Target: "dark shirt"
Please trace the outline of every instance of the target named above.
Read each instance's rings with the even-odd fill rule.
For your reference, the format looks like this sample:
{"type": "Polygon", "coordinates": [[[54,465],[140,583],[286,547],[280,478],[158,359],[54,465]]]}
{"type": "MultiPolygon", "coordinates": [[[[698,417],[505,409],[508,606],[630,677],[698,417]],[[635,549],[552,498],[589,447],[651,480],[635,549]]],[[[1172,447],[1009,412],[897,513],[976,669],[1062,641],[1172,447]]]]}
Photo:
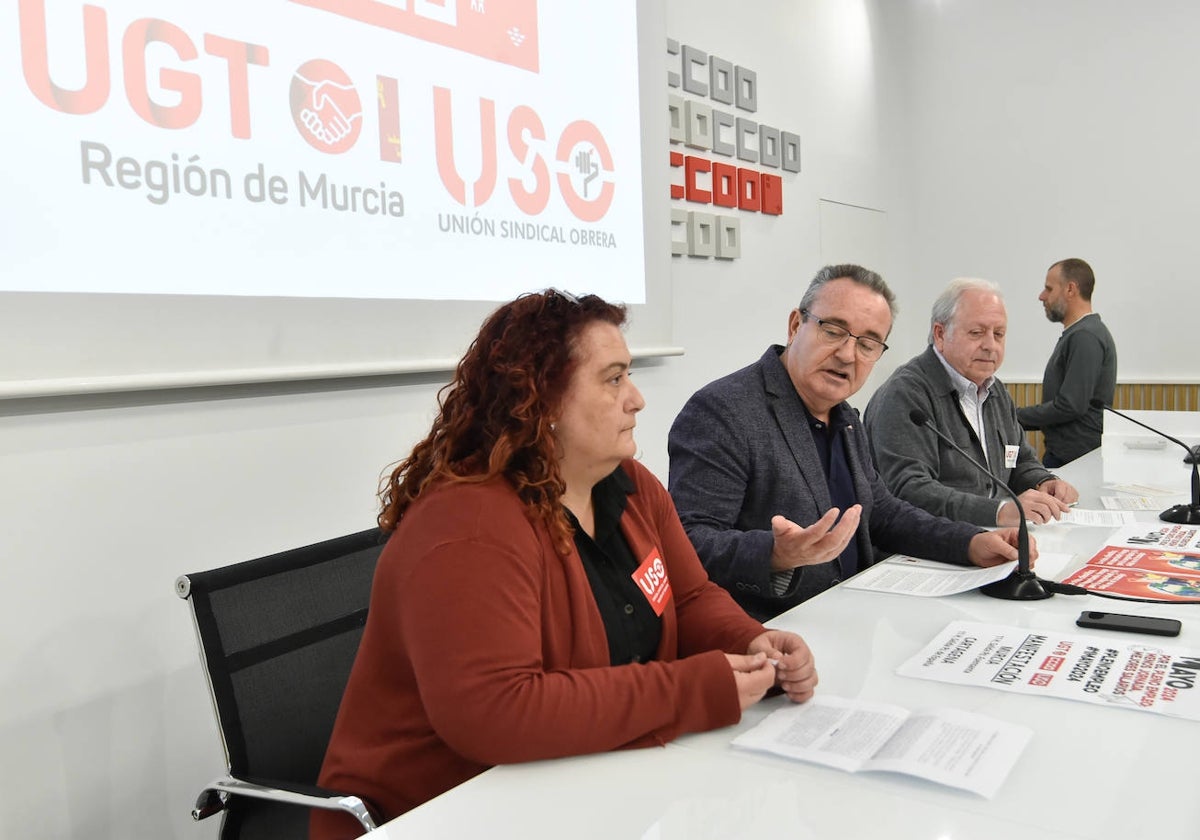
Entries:
{"type": "Polygon", "coordinates": [[[594,487],[592,495],[595,525],[595,539],[588,535],[568,509],[567,517],[575,529],[574,539],[605,627],[612,666],[653,660],[660,641],[661,621],[633,577],[639,565],[619,527],[619,522],[633,485],[625,471],[618,468],[594,487]]]}
{"type": "MultiPolygon", "coordinates": [[[[858,503],[841,435],[830,434],[828,425],[812,416],[805,405],[804,410],[819,458],[827,480],[832,505],[840,510],[839,520],[847,508],[858,503]]],[[[859,572],[857,540],[851,539],[838,559],[842,580],[859,572]]]]}
{"type": "Polygon", "coordinates": [[[1043,403],[1018,409],[1018,419],[1026,429],[1043,431],[1045,438],[1046,464],[1065,464],[1100,446],[1103,429],[1103,409],[1091,405],[1094,399],[1111,406],[1117,378],[1117,352],[1112,335],[1096,313],[1089,313],[1064,330],[1047,364],[1043,380],[1043,403]]]}

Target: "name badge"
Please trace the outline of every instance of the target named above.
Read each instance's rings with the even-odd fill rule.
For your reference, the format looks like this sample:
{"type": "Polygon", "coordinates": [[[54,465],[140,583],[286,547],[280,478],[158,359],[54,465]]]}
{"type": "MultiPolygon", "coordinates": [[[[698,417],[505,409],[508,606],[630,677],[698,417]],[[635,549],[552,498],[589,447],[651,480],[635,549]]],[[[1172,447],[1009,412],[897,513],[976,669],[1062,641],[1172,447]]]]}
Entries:
{"type": "Polygon", "coordinates": [[[1005,467],[1011,469],[1016,468],[1019,451],[1019,445],[1005,445],[1005,467]]]}
{"type": "Polygon", "coordinates": [[[661,616],[671,595],[671,589],[665,565],[657,548],[653,548],[647,555],[632,577],[639,587],[657,616],[661,616]]]}

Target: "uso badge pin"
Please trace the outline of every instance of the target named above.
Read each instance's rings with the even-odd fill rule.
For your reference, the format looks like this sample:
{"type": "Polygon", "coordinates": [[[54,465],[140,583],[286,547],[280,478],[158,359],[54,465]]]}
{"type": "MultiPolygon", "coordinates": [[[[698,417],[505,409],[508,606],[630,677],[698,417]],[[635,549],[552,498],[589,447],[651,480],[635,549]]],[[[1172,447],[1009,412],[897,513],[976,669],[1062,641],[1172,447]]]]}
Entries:
{"type": "Polygon", "coordinates": [[[632,577],[639,587],[657,616],[661,616],[671,595],[670,583],[665,565],[657,548],[653,548],[647,555],[632,577]]]}

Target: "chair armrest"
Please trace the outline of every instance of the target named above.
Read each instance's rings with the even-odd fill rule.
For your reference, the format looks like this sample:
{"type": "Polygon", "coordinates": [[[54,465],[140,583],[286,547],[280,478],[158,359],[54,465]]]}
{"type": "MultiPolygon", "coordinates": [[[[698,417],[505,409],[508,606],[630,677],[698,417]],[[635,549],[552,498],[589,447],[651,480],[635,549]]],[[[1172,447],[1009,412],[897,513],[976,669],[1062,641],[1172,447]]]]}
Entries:
{"type": "Polygon", "coordinates": [[[356,796],[314,786],[300,785],[276,780],[242,779],[227,775],[213,780],[200,794],[192,811],[193,820],[201,820],[223,809],[229,795],[239,795],[308,807],[342,811],[354,816],[366,831],[374,830],[376,826],[375,817],[364,800],[356,796]]]}

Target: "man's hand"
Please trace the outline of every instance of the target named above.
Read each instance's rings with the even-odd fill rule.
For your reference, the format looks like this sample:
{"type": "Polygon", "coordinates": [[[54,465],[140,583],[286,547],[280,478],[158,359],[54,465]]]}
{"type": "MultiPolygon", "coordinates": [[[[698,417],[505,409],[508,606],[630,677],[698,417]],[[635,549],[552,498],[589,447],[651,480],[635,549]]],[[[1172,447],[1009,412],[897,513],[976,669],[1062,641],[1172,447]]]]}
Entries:
{"type": "Polygon", "coordinates": [[[832,508],[811,526],[804,528],[780,515],[774,516],[771,521],[774,543],[771,560],[772,571],[785,571],[799,566],[825,563],[839,556],[856,533],[861,515],[862,507],[856,504],[847,509],[838,522],[839,508],[832,508]]]}
{"type": "MultiPolygon", "coordinates": [[[[1027,519],[1037,524],[1043,524],[1052,520],[1057,520],[1070,509],[1069,504],[1065,501],[1039,489],[1029,489],[1018,496],[1024,508],[1027,519]]],[[[1013,502],[1006,502],[997,512],[997,525],[1010,526],[1019,524],[1019,513],[1013,502]]],[[[1046,487],[1050,482],[1043,482],[1042,487],[1046,487]]]]}
{"type": "Polygon", "coordinates": [[[1053,478],[1045,481],[1040,484],[1037,489],[1047,493],[1057,499],[1069,505],[1076,503],[1079,499],[1079,494],[1076,488],[1064,480],[1057,478],[1053,478]]]}
{"type": "MultiPolygon", "coordinates": [[[[972,564],[981,567],[990,567],[1009,561],[1018,559],[1018,528],[1004,528],[993,531],[986,531],[973,537],[968,546],[968,558],[972,564]]],[[[1037,556],[1036,542],[1031,535],[1029,539],[1030,551],[1030,567],[1032,568],[1037,556]]]]}

